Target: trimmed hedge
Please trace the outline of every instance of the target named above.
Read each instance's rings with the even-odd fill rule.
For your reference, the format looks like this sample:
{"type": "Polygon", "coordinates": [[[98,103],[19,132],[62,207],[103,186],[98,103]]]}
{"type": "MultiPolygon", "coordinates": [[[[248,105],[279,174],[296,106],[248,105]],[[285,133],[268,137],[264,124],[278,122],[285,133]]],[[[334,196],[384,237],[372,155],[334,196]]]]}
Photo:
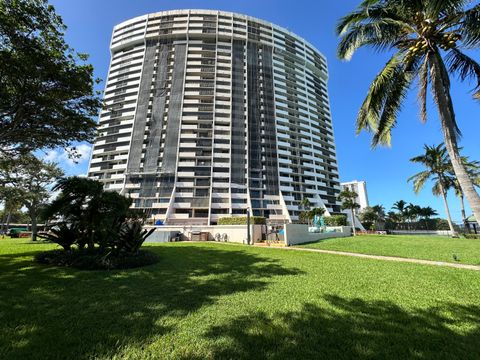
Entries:
{"type": "MultiPolygon", "coordinates": [[[[219,218],[218,223],[218,225],[246,225],[247,223],[247,219],[246,215],[241,217],[225,217],[219,218]]],[[[266,220],[265,217],[255,216],[251,216],[250,219],[250,224],[266,224],[266,220]]]]}
{"type": "Polygon", "coordinates": [[[344,215],[331,215],[333,216],[325,217],[324,218],[326,227],[327,226],[347,226],[347,217],[344,215]]]}

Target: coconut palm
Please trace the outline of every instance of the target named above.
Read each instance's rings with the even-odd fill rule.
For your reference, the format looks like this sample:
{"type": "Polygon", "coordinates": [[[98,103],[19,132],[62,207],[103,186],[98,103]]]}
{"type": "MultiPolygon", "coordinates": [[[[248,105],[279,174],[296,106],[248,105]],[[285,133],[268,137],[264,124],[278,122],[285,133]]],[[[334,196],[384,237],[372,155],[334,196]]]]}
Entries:
{"type": "Polygon", "coordinates": [[[399,222],[403,223],[405,220],[405,215],[407,203],[403,200],[399,200],[393,204],[392,209],[397,210],[398,214],[397,213],[398,216],[396,217],[399,222]]]}
{"type": "Polygon", "coordinates": [[[418,215],[424,220],[425,226],[425,230],[428,230],[428,220],[433,216],[434,216],[438,215],[437,211],[432,208],[429,206],[425,207],[421,207],[418,215]]]}
{"type": "Polygon", "coordinates": [[[444,202],[448,223],[453,237],[456,234],[454,229],[446,196],[449,185],[448,172],[451,168],[451,166],[447,151],[443,144],[435,146],[424,145],[425,153],[409,160],[412,162],[421,164],[427,169],[409,177],[408,182],[413,181],[414,190],[417,195],[421,191],[428,180],[432,180],[434,184],[431,192],[436,196],[441,196],[444,202]]]}
{"type": "MultiPolygon", "coordinates": [[[[465,226],[466,222],[466,216],[464,200],[464,194],[458,180],[455,176],[452,169],[448,178],[449,182],[448,187],[453,189],[460,202],[461,210],[462,221],[465,226]]],[[[466,170],[470,177],[473,183],[476,187],[480,187],[480,162],[476,161],[470,161],[467,156],[462,156],[462,161],[466,170]]]]}
{"type": "Polygon", "coordinates": [[[311,204],[310,200],[306,197],[304,197],[300,203],[304,211],[303,212],[302,216],[303,218],[306,217],[308,225],[310,224],[310,216],[309,212],[311,205],[311,204]]]}
{"type": "Polygon", "coordinates": [[[439,114],[441,127],[447,149],[450,156],[454,172],[478,222],[480,223],[480,198],[461,160],[457,141],[460,133],[456,120],[450,90],[450,75],[458,75],[461,81],[472,79],[476,85],[473,91],[476,98],[480,98],[480,65],[465,53],[464,49],[480,48],[480,5],[478,1],[450,0],[364,0],[357,9],[340,20],[337,27],[337,32],[341,39],[338,48],[338,56],[342,59],[349,60],[357,49],[366,46],[382,51],[394,51],[393,55],[374,80],[362,105],[357,118],[357,132],[364,130],[373,132],[372,147],[379,144],[390,145],[392,128],[396,125],[398,113],[410,87],[417,79],[422,122],[427,120],[427,94],[430,87],[439,114]]]}
{"type": "Polygon", "coordinates": [[[408,225],[409,229],[412,229],[412,223],[416,222],[419,216],[420,216],[421,208],[420,206],[410,203],[406,206],[405,211],[405,216],[407,220],[408,218],[409,223],[408,225]]]}
{"type": "Polygon", "coordinates": [[[346,189],[348,190],[345,190],[341,191],[338,197],[342,204],[341,208],[343,210],[347,209],[350,210],[351,214],[353,235],[355,236],[356,234],[355,221],[355,210],[359,208],[360,208],[360,206],[356,201],[358,195],[356,192],[346,189]]]}

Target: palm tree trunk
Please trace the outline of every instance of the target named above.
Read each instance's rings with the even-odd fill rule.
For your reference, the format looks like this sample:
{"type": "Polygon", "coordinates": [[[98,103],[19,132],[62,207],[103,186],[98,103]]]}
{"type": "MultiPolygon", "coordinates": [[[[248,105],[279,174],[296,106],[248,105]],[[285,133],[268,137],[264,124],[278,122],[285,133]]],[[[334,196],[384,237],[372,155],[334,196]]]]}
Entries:
{"type": "Polygon", "coordinates": [[[465,209],[464,198],[463,193],[459,195],[459,198],[461,207],[461,211],[462,221],[465,228],[466,230],[467,222],[467,221],[465,209]]]}
{"type": "Polygon", "coordinates": [[[446,195],[446,191],[444,190],[444,186],[441,184],[440,183],[442,197],[443,199],[448,222],[452,237],[457,237],[457,235],[453,226],[453,223],[451,219],[451,216],[447,200],[446,195]]]}
{"type": "Polygon", "coordinates": [[[453,103],[450,94],[450,83],[447,71],[443,62],[438,52],[430,57],[430,63],[432,74],[432,90],[438,108],[445,145],[449,155],[455,175],[460,185],[461,189],[470,205],[476,221],[480,224],[480,197],[474,187],[473,183],[464,166],[459,153],[455,123],[455,116],[453,110],[453,103]]]}
{"type": "Polygon", "coordinates": [[[353,236],[356,236],[355,221],[354,209],[352,207],[351,211],[352,221],[352,226],[353,236]]]}

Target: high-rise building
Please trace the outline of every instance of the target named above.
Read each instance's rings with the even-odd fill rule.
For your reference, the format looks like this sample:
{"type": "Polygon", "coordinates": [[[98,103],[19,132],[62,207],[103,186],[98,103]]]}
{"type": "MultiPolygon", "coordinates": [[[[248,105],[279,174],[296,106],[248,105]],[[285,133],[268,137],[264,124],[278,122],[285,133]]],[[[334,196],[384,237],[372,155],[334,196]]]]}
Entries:
{"type": "Polygon", "coordinates": [[[243,215],[250,209],[250,214],[267,217],[271,222],[296,221],[302,209],[301,200],[307,197],[315,207],[323,207],[330,213],[340,211],[337,196],[340,186],[327,88],[328,73],[326,59],[309,43],[287,30],[263,20],[229,12],[205,10],[179,10],[149,14],[123,22],[114,28],[111,41],[111,62],[105,90],[105,109],[100,113],[99,134],[94,145],[88,176],[100,180],[107,189],[118,191],[133,198],[133,207],[146,210],[153,218],[165,220],[167,224],[215,224],[219,217],[243,215]]]}
{"type": "Polygon", "coordinates": [[[365,181],[352,180],[354,181],[346,182],[342,182],[341,185],[341,189],[344,190],[349,190],[354,192],[357,194],[356,203],[361,206],[360,207],[359,209],[360,211],[364,209],[369,206],[368,196],[367,192],[366,183],[365,181]]]}

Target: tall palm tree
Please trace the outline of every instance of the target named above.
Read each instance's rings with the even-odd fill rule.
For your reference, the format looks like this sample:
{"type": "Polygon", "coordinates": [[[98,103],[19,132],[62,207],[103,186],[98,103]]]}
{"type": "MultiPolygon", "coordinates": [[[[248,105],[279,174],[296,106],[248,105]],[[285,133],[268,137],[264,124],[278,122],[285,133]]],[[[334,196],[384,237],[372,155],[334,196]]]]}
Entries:
{"type": "MultiPolygon", "coordinates": [[[[462,161],[466,170],[470,177],[475,187],[480,187],[480,162],[476,161],[470,161],[467,156],[462,156],[462,161]]],[[[460,202],[461,210],[462,221],[465,226],[466,222],[466,216],[464,200],[464,194],[458,180],[455,176],[452,169],[449,178],[448,176],[449,183],[449,187],[453,188],[454,191],[460,202]]]]}
{"type": "Polygon", "coordinates": [[[355,192],[347,189],[342,191],[341,191],[338,197],[341,202],[342,202],[342,207],[341,205],[342,210],[349,209],[351,213],[352,225],[353,236],[356,236],[355,217],[355,210],[359,208],[360,208],[360,206],[356,201],[358,194],[355,192]]]}
{"type": "Polygon", "coordinates": [[[311,204],[310,200],[306,197],[304,197],[300,203],[303,209],[304,217],[307,217],[307,221],[308,227],[310,224],[310,216],[309,212],[311,205],[311,204]]]}
{"type": "Polygon", "coordinates": [[[359,47],[370,46],[377,50],[393,50],[394,54],[372,83],[357,117],[357,132],[365,130],[373,133],[372,147],[380,144],[391,145],[391,130],[396,124],[401,105],[414,81],[418,80],[422,122],[427,120],[427,94],[430,87],[437,108],[446,147],[450,156],[454,172],[475,216],[476,220],[480,223],[480,198],[461,160],[457,141],[460,133],[456,120],[450,90],[450,75],[458,75],[461,81],[472,79],[476,84],[474,96],[480,100],[480,65],[462,51],[480,47],[480,5],[477,1],[447,0],[364,0],[357,9],[341,19],[337,26],[337,33],[341,38],[338,48],[338,57],[348,60],[359,47]],[[468,3],[475,4],[467,8],[468,3]]]}
{"type": "Polygon", "coordinates": [[[397,210],[398,214],[398,221],[399,219],[401,223],[404,223],[405,219],[406,208],[407,204],[404,200],[399,200],[393,204],[392,209],[397,210]]]}
{"type": "Polygon", "coordinates": [[[435,196],[441,196],[444,202],[448,223],[452,236],[456,236],[455,228],[454,229],[446,196],[449,184],[448,172],[451,167],[450,161],[446,149],[443,144],[435,146],[424,145],[425,153],[409,160],[412,162],[421,164],[427,169],[409,177],[408,182],[413,181],[414,191],[418,194],[422,189],[428,180],[432,180],[434,183],[432,191],[435,196]]]}
{"type": "Polygon", "coordinates": [[[420,206],[410,203],[406,206],[405,211],[405,215],[409,222],[408,227],[410,229],[412,229],[412,223],[416,222],[418,218],[420,215],[421,208],[420,206]]]}
{"type": "Polygon", "coordinates": [[[433,216],[434,216],[438,215],[437,211],[432,208],[429,206],[425,207],[421,207],[419,212],[419,216],[424,220],[425,226],[425,230],[428,230],[428,220],[433,216]]]}

